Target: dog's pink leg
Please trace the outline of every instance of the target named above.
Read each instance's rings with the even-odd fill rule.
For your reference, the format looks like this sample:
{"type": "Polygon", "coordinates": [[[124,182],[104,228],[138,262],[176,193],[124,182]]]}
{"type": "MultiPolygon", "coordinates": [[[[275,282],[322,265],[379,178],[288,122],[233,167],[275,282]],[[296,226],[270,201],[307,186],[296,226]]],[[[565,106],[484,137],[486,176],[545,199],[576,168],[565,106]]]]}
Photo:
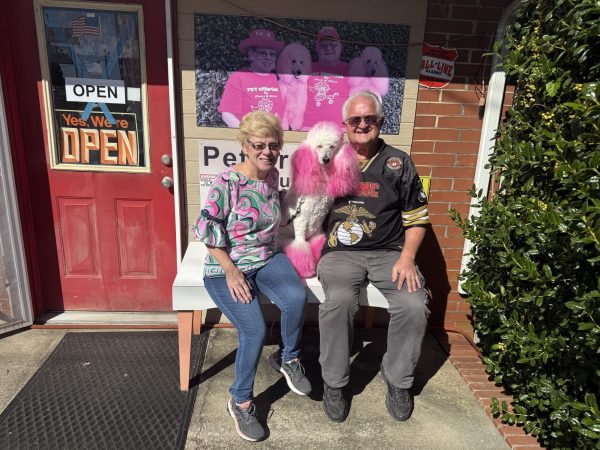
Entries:
{"type": "Polygon", "coordinates": [[[300,277],[305,278],[314,276],[316,267],[311,248],[308,242],[296,240],[284,248],[284,253],[287,255],[300,277]]]}
{"type": "Polygon", "coordinates": [[[321,251],[323,247],[326,238],[324,234],[322,233],[314,236],[310,238],[309,242],[313,259],[315,263],[315,268],[321,256],[321,251]]]}

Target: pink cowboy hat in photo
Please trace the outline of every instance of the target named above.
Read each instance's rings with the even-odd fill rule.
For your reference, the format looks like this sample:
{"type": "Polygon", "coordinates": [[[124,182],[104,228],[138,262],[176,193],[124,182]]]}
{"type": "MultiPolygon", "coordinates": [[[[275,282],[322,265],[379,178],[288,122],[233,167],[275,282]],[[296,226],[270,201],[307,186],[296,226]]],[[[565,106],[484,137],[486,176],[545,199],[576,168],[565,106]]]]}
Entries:
{"type": "Polygon", "coordinates": [[[250,32],[249,37],[241,41],[239,45],[239,49],[242,54],[247,55],[248,49],[252,47],[260,47],[273,49],[279,52],[284,48],[284,42],[276,40],[274,33],[272,31],[264,29],[255,29],[250,32]]]}
{"type": "Polygon", "coordinates": [[[335,28],[331,26],[324,26],[319,32],[317,36],[317,43],[321,42],[323,40],[327,40],[340,41],[340,37],[339,34],[335,28]]]}

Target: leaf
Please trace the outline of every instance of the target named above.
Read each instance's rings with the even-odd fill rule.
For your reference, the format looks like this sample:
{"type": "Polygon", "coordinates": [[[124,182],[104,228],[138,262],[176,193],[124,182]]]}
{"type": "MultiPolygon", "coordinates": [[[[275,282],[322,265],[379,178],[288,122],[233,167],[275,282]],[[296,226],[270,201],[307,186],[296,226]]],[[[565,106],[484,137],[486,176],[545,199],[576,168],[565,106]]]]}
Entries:
{"type": "Polygon", "coordinates": [[[550,97],[554,97],[558,91],[558,88],[559,90],[561,84],[560,80],[556,80],[556,81],[547,82],[545,86],[546,91],[550,97]]]}
{"type": "Polygon", "coordinates": [[[594,420],[588,417],[586,417],[581,420],[582,425],[583,425],[592,431],[598,433],[600,433],[600,419],[594,420]]]}
{"type": "Polygon", "coordinates": [[[590,438],[591,439],[596,439],[600,438],[600,435],[597,434],[590,430],[584,428],[580,428],[582,429],[579,429],[579,433],[586,437],[590,438]]]}
{"type": "Polygon", "coordinates": [[[582,90],[582,95],[586,98],[590,100],[596,101],[598,96],[598,88],[599,84],[594,82],[592,83],[588,83],[582,90]]]}
{"type": "Polygon", "coordinates": [[[596,398],[594,394],[589,392],[585,394],[584,399],[585,404],[594,410],[598,412],[598,406],[596,400],[596,398]]]}
{"type": "Polygon", "coordinates": [[[565,305],[566,307],[574,311],[584,311],[585,309],[585,305],[584,305],[580,302],[573,301],[569,301],[565,303],[565,305]]]}

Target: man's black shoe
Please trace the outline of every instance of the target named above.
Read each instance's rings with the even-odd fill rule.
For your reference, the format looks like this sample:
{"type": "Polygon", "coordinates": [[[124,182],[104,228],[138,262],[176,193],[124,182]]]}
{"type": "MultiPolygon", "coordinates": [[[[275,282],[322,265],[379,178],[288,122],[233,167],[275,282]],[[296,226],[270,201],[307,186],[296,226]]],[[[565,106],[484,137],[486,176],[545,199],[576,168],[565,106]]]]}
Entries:
{"type": "Polygon", "coordinates": [[[323,405],[326,415],[331,421],[340,423],[345,421],[349,412],[349,403],[344,395],[343,388],[335,388],[328,386],[325,382],[324,386],[323,401],[323,405]]]}
{"type": "Polygon", "coordinates": [[[396,387],[389,382],[386,376],[382,365],[381,372],[383,377],[387,385],[387,391],[385,403],[389,413],[396,421],[405,421],[409,419],[412,413],[414,406],[413,397],[409,390],[396,387]]]}

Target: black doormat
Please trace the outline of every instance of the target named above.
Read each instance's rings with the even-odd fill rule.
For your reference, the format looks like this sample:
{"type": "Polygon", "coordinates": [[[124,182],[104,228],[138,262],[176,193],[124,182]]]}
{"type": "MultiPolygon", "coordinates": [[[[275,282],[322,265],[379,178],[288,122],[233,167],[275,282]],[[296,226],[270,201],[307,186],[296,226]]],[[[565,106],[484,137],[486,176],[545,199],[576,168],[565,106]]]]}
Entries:
{"type": "MultiPolygon", "coordinates": [[[[196,395],[197,385],[184,392],[179,391],[178,332],[71,332],[67,333],[42,365],[0,415],[0,449],[176,449],[184,447],[196,395]]],[[[191,377],[197,376],[201,370],[209,337],[206,332],[192,340],[191,377]]]]}

